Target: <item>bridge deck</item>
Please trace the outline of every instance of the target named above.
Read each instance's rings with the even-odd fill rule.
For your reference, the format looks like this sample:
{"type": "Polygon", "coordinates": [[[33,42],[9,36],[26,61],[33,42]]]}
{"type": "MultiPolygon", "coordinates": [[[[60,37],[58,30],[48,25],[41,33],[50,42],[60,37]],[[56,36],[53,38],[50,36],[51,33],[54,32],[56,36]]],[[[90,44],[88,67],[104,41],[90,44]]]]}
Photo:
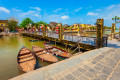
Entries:
{"type": "Polygon", "coordinates": [[[95,49],[95,44],[94,39],[96,38],[92,37],[78,36],[69,35],[65,35],[64,33],[63,38],[61,41],[57,38],[59,38],[59,35],[54,33],[47,33],[45,37],[41,36],[44,34],[40,32],[35,35],[34,33],[21,33],[24,35],[30,36],[34,36],[40,38],[46,39],[51,41],[55,41],[56,38],[56,41],[62,43],[73,46],[74,44],[78,43],[79,40],[80,48],[82,48],[88,50],[95,49]]]}

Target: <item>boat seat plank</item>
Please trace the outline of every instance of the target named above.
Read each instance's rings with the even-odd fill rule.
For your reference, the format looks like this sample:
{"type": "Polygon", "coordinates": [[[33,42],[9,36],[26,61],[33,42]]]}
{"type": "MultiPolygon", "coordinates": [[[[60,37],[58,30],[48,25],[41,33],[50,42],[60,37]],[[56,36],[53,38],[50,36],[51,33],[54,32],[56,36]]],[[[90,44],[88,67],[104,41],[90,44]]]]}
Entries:
{"type": "Polygon", "coordinates": [[[19,54],[23,54],[30,53],[30,50],[21,50],[19,54]]]}
{"type": "Polygon", "coordinates": [[[51,46],[46,46],[46,49],[50,49],[54,47],[51,46]]]}
{"type": "Polygon", "coordinates": [[[56,49],[54,48],[49,50],[52,52],[55,52],[59,50],[56,49]]]}
{"type": "Polygon", "coordinates": [[[39,48],[33,48],[34,53],[35,52],[40,52],[44,50],[40,48],[39,48]]]}
{"type": "Polygon", "coordinates": [[[19,62],[22,62],[30,60],[35,58],[33,56],[29,56],[31,57],[20,59],[19,62]]]}
{"type": "Polygon", "coordinates": [[[63,52],[60,51],[56,51],[55,54],[58,55],[62,54],[63,52]]]}
{"type": "Polygon", "coordinates": [[[47,54],[44,52],[39,52],[37,53],[36,54],[36,55],[47,54]]]}
{"type": "Polygon", "coordinates": [[[18,57],[20,58],[24,58],[32,56],[32,54],[28,54],[24,55],[18,57]]]}

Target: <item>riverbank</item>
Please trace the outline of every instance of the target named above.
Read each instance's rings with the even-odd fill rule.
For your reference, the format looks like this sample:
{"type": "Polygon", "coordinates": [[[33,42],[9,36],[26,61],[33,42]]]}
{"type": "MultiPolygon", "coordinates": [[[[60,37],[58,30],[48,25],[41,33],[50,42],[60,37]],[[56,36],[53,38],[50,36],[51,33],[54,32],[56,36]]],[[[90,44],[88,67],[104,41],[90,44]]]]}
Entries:
{"type": "Polygon", "coordinates": [[[3,36],[8,36],[17,35],[21,34],[18,32],[14,33],[10,32],[1,32],[0,35],[3,36]]]}

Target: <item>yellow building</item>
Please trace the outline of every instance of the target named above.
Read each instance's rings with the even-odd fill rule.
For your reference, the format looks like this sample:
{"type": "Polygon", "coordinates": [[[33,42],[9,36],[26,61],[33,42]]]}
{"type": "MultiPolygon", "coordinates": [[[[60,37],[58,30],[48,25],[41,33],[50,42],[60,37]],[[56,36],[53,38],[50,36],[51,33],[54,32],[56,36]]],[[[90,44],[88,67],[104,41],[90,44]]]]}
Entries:
{"type": "Polygon", "coordinates": [[[4,30],[7,25],[8,27],[8,20],[0,20],[0,28],[4,30]]]}

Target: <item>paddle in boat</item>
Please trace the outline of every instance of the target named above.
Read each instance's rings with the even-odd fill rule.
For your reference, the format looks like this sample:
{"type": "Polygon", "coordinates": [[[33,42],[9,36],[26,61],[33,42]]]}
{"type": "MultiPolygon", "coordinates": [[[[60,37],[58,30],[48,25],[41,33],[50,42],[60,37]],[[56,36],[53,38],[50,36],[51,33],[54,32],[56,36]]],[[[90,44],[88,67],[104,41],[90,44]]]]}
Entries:
{"type": "Polygon", "coordinates": [[[66,51],[54,46],[44,44],[45,47],[47,51],[51,52],[51,53],[64,58],[69,58],[71,56],[70,53],[66,52],[66,51]]]}
{"type": "Polygon", "coordinates": [[[43,61],[51,63],[59,62],[58,61],[57,57],[51,54],[47,51],[37,46],[32,46],[32,49],[35,55],[43,61]]]}
{"type": "Polygon", "coordinates": [[[17,58],[17,62],[20,69],[25,72],[33,71],[35,69],[36,61],[35,55],[27,48],[23,46],[19,52],[17,58]]]}

